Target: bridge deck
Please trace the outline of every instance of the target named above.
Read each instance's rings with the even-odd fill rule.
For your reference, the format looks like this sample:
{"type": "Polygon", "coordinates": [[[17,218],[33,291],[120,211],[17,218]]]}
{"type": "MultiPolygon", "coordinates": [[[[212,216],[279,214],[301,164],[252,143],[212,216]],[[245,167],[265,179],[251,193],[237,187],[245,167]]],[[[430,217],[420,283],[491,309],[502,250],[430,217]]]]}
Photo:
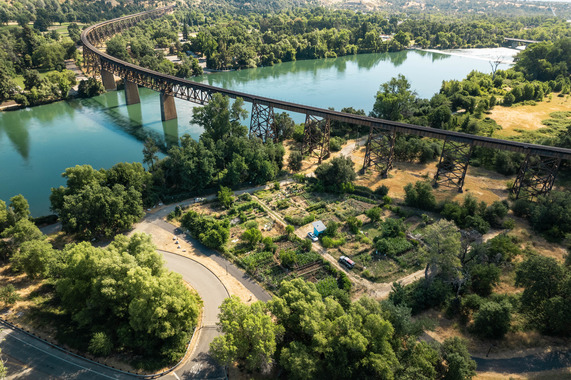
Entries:
{"type": "Polygon", "coordinates": [[[137,84],[159,91],[166,92],[176,97],[187,100],[192,100],[188,93],[180,90],[184,89],[210,95],[217,93],[233,98],[241,98],[246,101],[301,114],[311,115],[356,125],[371,127],[378,127],[391,131],[433,138],[467,143],[483,147],[525,153],[537,154],[543,156],[555,157],[571,161],[571,149],[532,144],[443,130],[363,116],[269,98],[194,82],[189,80],[172,76],[135,65],[111,56],[101,51],[94,44],[101,38],[98,29],[111,26],[116,23],[136,17],[148,17],[159,12],[170,10],[173,6],[169,6],[111,20],[91,26],[83,31],[81,38],[84,48],[99,57],[100,62],[113,70],[115,74],[128,74],[138,78],[144,78],[137,84]]]}

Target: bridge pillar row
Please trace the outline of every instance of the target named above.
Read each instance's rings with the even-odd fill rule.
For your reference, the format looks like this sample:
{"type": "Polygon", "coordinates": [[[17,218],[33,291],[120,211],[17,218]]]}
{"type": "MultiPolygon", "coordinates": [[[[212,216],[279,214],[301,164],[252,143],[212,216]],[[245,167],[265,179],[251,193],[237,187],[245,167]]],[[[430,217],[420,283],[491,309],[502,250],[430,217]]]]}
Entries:
{"type": "Polygon", "coordinates": [[[550,157],[535,155],[528,153],[520,168],[511,190],[516,199],[524,199],[532,201],[536,200],[538,196],[548,194],[551,190],[555,181],[557,173],[561,163],[561,158],[557,157],[550,157]]]}
{"type": "Polygon", "coordinates": [[[124,81],[125,89],[126,101],[127,105],[135,104],[140,103],[140,98],[139,93],[138,86],[136,83],[129,81],[126,78],[124,81]]]}
{"type": "Polygon", "coordinates": [[[101,69],[101,76],[103,85],[106,91],[113,91],[117,89],[117,88],[113,73],[110,72],[104,69],[101,69]]]}
{"type": "Polygon", "coordinates": [[[380,126],[375,126],[371,125],[370,129],[362,171],[363,174],[368,166],[372,165],[380,171],[382,177],[386,178],[390,169],[392,169],[394,156],[394,147],[396,139],[396,132],[385,129],[380,126]]]}
{"type": "Polygon", "coordinates": [[[451,140],[447,138],[444,143],[437,171],[434,180],[434,185],[437,186],[441,185],[451,187],[456,187],[460,193],[462,192],[467,169],[469,165],[469,160],[472,152],[473,146],[472,142],[463,142],[451,140]]]}
{"type": "Polygon", "coordinates": [[[178,118],[177,117],[177,113],[174,96],[165,94],[166,93],[160,92],[161,121],[166,121],[178,118]]]}

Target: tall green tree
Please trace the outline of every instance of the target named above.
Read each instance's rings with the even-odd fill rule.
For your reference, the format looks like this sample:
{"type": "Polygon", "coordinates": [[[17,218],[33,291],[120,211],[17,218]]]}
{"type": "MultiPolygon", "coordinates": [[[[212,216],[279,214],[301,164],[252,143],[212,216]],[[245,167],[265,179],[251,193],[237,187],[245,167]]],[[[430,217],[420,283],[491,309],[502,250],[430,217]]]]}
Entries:
{"type": "Polygon", "coordinates": [[[377,93],[371,116],[383,119],[398,121],[406,119],[412,115],[413,108],[413,104],[416,98],[416,93],[410,90],[411,85],[405,77],[400,73],[397,78],[393,78],[387,82],[382,84],[380,89],[377,93]]]}

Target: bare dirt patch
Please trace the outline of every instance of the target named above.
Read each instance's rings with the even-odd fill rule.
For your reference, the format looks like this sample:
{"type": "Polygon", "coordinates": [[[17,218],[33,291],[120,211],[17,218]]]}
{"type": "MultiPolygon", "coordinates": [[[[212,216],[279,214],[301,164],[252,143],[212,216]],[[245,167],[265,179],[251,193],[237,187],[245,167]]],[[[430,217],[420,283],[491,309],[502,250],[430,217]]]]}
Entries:
{"type": "Polygon", "coordinates": [[[501,130],[495,131],[493,137],[500,138],[506,138],[518,135],[518,130],[522,130],[531,131],[547,127],[540,122],[550,118],[550,113],[558,111],[568,111],[571,107],[571,101],[569,96],[559,97],[555,94],[553,94],[552,100],[539,102],[535,106],[529,105],[513,107],[507,107],[497,106],[491,111],[490,118],[503,128],[501,130]]]}

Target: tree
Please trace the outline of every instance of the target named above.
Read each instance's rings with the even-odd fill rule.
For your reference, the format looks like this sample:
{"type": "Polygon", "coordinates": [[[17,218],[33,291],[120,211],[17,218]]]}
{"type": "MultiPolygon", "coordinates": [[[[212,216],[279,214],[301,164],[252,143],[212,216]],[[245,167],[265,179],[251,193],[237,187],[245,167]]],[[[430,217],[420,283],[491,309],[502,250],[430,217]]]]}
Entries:
{"type": "Polygon", "coordinates": [[[261,232],[258,228],[254,227],[247,230],[242,234],[241,238],[249,243],[253,249],[256,245],[258,243],[262,240],[262,236],[261,232]]]}
{"type": "Polygon", "coordinates": [[[255,370],[267,372],[273,363],[273,358],[277,345],[277,340],[284,331],[281,327],[273,323],[271,316],[267,312],[266,304],[260,302],[256,302],[249,306],[245,305],[235,295],[223,301],[220,310],[218,326],[223,335],[214,338],[210,346],[210,352],[217,361],[225,365],[229,365],[236,360],[251,371],[255,370]]]}
{"type": "Polygon", "coordinates": [[[225,208],[229,208],[232,204],[234,202],[235,198],[231,189],[227,187],[221,186],[217,196],[218,200],[225,208]]]}
{"type": "Polygon", "coordinates": [[[23,195],[20,194],[10,198],[10,209],[13,221],[15,222],[24,219],[28,219],[30,216],[29,205],[27,201],[23,195]]]}
{"type": "Polygon", "coordinates": [[[553,258],[541,256],[533,256],[520,264],[516,271],[516,286],[521,286],[525,288],[521,298],[521,309],[527,316],[530,322],[534,324],[545,333],[557,335],[570,335],[571,331],[568,321],[571,311],[571,274],[568,268],[560,266],[553,258]]]}
{"type": "Polygon", "coordinates": [[[84,165],[66,169],[62,176],[67,179],[67,187],[53,188],[50,197],[51,209],[59,215],[64,230],[69,232],[76,233],[82,238],[89,239],[95,237],[105,236],[109,237],[120,231],[128,229],[143,216],[143,204],[141,191],[150,184],[150,175],[144,171],[140,163],[131,164],[121,163],[107,171],[103,170],[97,171],[88,165],[84,165]]]}
{"type": "Polygon", "coordinates": [[[371,116],[379,118],[397,121],[405,119],[412,115],[413,105],[416,96],[415,92],[410,91],[410,84],[406,78],[400,73],[397,78],[393,78],[388,82],[382,84],[380,91],[377,92],[376,99],[371,116]]]}
{"type": "Polygon", "coordinates": [[[437,274],[446,280],[453,280],[461,278],[461,263],[459,256],[461,249],[460,233],[453,222],[442,219],[435,223],[426,227],[423,239],[425,244],[425,248],[429,256],[429,261],[425,270],[425,278],[428,280],[437,274]]]}
{"type": "Polygon", "coordinates": [[[404,187],[405,193],[405,201],[406,205],[426,210],[433,210],[436,205],[436,200],[434,196],[432,188],[428,182],[422,181],[418,181],[413,185],[410,183],[404,187]]]}
{"type": "Polygon", "coordinates": [[[330,161],[322,164],[315,170],[315,174],[320,183],[325,187],[337,191],[342,190],[342,184],[350,184],[356,178],[356,174],[354,170],[354,164],[350,157],[339,156],[334,158],[330,161]]]}
{"type": "Polygon", "coordinates": [[[303,157],[300,151],[291,151],[288,160],[288,168],[294,172],[301,170],[302,166],[303,157]]]}
{"type": "Polygon", "coordinates": [[[23,242],[20,246],[20,249],[14,253],[10,260],[15,270],[22,271],[31,278],[35,278],[39,277],[44,278],[48,277],[55,269],[56,261],[57,260],[56,253],[51,244],[45,240],[41,239],[23,242]]]}
{"type": "Polygon", "coordinates": [[[245,118],[248,113],[243,107],[243,100],[240,98],[236,99],[230,106],[228,97],[223,96],[219,93],[215,93],[212,98],[206,106],[194,108],[193,113],[192,123],[197,124],[203,127],[204,131],[200,139],[210,139],[214,141],[226,140],[231,137],[245,137],[247,134],[247,130],[244,126],[240,125],[240,119],[245,118]]]}
{"type": "Polygon", "coordinates": [[[509,330],[511,319],[511,306],[507,300],[505,300],[500,303],[492,301],[484,303],[474,317],[474,321],[473,330],[476,334],[486,338],[501,339],[509,330]]]}
{"type": "Polygon", "coordinates": [[[82,98],[86,98],[95,96],[101,94],[105,92],[105,90],[102,83],[93,77],[91,77],[86,80],[81,80],[78,87],[78,96],[82,98]]]}
{"type": "Polygon", "coordinates": [[[380,220],[381,218],[382,211],[380,207],[372,207],[365,212],[366,216],[370,218],[373,222],[376,222],[380,220]]]}
{"type": "Polygon", "coordinates": [[[476,362],[471,358],[464,341],[461,338],[455,337],[446,339],[442,344],[440,348],[441,355],[447,365],[442,367],[440,371],[443,376],[442,378],[446,380],[468,380],[473,378],[476,374],[476,362]]]}
{"type": "Polygon", "coordinates": [[[273,124],[278,141],[282,141],[287,139],[291,139],[293,135],[295,124],[294,120],[285,112],[281,112],[283,113],[275,114],[273,124]]]}

